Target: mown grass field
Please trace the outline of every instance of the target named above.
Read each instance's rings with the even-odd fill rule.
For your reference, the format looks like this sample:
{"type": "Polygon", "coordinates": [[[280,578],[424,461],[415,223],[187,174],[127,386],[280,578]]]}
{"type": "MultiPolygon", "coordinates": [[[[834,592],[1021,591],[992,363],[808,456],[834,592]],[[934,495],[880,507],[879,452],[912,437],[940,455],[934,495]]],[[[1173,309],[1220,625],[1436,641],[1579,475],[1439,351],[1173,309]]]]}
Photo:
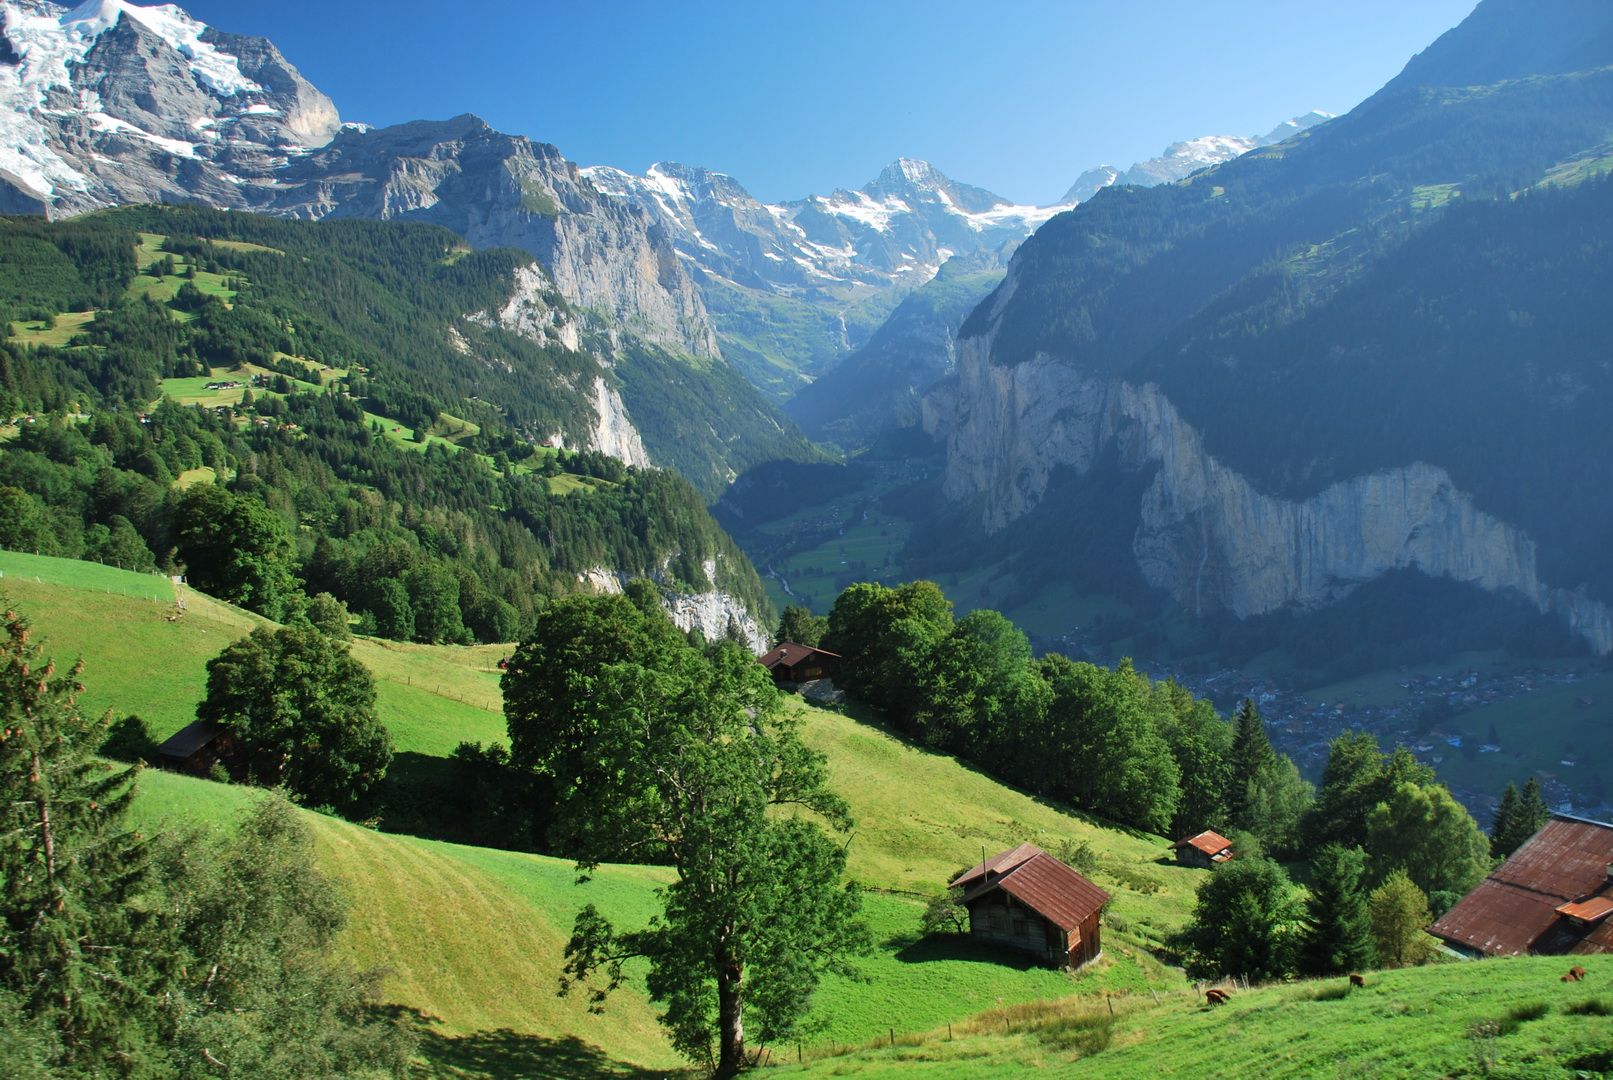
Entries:
{"type": "MultiPolygon", "coordinates": [[[[185,613],[175,618],[176,587],[161,576],[127,572],[96,564],[0,551],[0,593],[29,618],[51,654],[64,663],[81,656],[86,660],[84,704],[90,711],[140,715],[159,741],[189,723],[206,690],[206,662],[231,642],[268,621],[180,585],[185,613]]],[[[430,647],[357,638],[353,652],[376,675],[379,715],[392,732],[397,750],[443,757],[460,741],[503,741],[504,730],[496,664],[509,650],[502,646],[430,647]]]]}
{"type": "Polygon", "coordinates": [[[96,311],[56,314],[49,323],[39,320],[9,323],[9,336],[21,344],[35,346],[66,347],[73,336],[81,333],[96,316],[96,311]]]}
{"type": "Polygon", "coordinates": [[[1603,1076],[1613,1067],[1613,959],[1577,958],[1591,973],[1583,984],[1562,984],[1557,978],[1571,962],[1560,958],[1532,958],[1459,963],[1370,975],[1365,989],[1350,990],[1342,978],[1235,992],[1231,1004],[1212,1010],[1190,991],[1121,999],[1110,1022],[1107,1006],[1088,1000],[992,1010],[948,1034],[943,1028],[856,1053],[810,1059],[802,1069],[783,1057],[785,1073],[802,1071],[837,1076],[915,1076],[933,1080],[986,1076],[1015,1076],[1034,1070],[1045,1076],[1124,1080],[1140,1077],[1497,1077],[1562,1078],[1603,1076]]]}

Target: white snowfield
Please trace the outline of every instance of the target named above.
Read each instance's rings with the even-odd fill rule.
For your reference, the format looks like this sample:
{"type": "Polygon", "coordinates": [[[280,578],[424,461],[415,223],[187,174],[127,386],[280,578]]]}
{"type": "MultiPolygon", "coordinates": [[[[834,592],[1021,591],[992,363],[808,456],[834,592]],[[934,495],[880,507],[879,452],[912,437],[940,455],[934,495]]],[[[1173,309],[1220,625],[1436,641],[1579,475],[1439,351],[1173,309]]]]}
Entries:
{"type": "Polygon", "coordinates": [[[86,115],[95,129],[144,139],[177,156],[193,158],[204,141],[213,141],[211,117],[193,120],[190,126],[199,133],[194,144],[153,134],[105,113],[96,93],[74,90],[72,70],[82,64],[100,36],[125,17],[134,20],[162,39],[187,61],[186,68],[198,85],[219,99],[241,98],[239,115],[266,115],[275,111],[270,105],[248,101],[245,96],[262,92],[263,88],[243,75],[237,58],[202,40],[207,27],[174,5],[140,7],[117,0],[93,0],[72,8],[39,0],[4,0],[0,5],[4,35],[18,63],[0,65],[0,168],[46,198],[63,189],[85,192],[91,183],[52,148],[41,116],[51,114],[52,91],[67,93],[70,106],[55,113],[86,115]]]}

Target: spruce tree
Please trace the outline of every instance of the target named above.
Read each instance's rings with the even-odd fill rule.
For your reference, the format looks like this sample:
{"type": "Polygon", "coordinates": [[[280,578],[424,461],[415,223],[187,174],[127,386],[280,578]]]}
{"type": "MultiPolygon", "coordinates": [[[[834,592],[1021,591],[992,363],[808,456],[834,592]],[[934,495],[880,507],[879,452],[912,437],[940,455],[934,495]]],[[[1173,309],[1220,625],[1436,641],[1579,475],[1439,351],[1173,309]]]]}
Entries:
{"type": "Polygon", "coordinates": [[[1233,719],[1234,734],[1231,755],[1231,774],[1228,793],[1228,809],[1232,827],[1258,832],[1257,823],[1249,820],[1252,800],[1250,789],[1275,762],[1276,756],[1263,722],[1252,700],[1245,698],[1233,719]]]}
{"type": "Polygon", "coordinates": [[[1509,782],[1505,790],[1492,820],[1492,827],[1490,833],[1490,853],[1493,858],[1508,858],[1516,846],[1512,841],[1517,831],[1519,808],[1519,793],[1514,783],[1509,782]]]}
{"type": "Polygon", "coordinates": [[[1321,848],[1311,863],[1312,875],[1300,947],[1299,968],[1306,975],[1334,975],[1374,966],[1375,954],[1364,886],[1366,855],[1361,849],[1330,844],[1321,848]]]}
{"type": "Polygon", "coordinates": [[[1517,827],[1517,840],[1513,850],[1525,843],[1548,822],[1551,812],[1542,795],[1540,783],[1537,778],[1531,777],[1526,783],[1520,794],[1517,827]]]}
{"type": "Polygon", "coordinates": [[[54,1066],[66,1074],[121,1075],[137,1072],[160,1051],[153,1044],[163,971],[152,918],[144,906],[130,902],[150,885],[148,844],[126,827],[125,819],[137,767],[117,768],[95,757],[108,723],[87,718],[78,704],[80,664],[61,674],[33,640],[26,620],[7,610],[0,625],[0,998],[11,997],[31,1030],[52,1032],[54,1066]]]}

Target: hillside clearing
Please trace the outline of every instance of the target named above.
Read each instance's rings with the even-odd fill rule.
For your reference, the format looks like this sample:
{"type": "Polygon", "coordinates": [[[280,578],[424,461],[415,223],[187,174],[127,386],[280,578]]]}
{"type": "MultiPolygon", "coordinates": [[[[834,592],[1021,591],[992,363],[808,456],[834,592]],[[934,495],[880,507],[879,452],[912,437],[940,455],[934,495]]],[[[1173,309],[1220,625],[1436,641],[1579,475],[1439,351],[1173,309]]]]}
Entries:
{"type": "Polygon", "coordinates": [[[1563,958],[1488,960],[1372,974],[1365,989],[1351,990],[1342,977],[1235,992],[1229,1005],[1211,1010],[1197,994],[1184,991],[1162,997],[1160,1003],[1135,995],[1118,1003],[1114,1025],[1094,1002],[1073,1001],[991,1010],[948,1032],[943,1028],[887,1046],[807,1062],[804,1071],[790,1062],[786,1071],[824,1072],[837,1076],[901,1074],[930,1078],[1012,1075],[1031,1069],[1074,1078],[1375,1076],[1414,1077],[1484,1075],[1544,1077],[1603,1075],[1613,1064],[1613,996],[1607,992],[1613,961],[1596,957],[1575,959],[1591,971],[1587,983],[1566,985],[1557,980],[1569,963],[1563,958]]]}
{"type": "MultiPolygon", "coordinates": [[[[882,1032],[919,1033],[1001,1004],[1020,1006],[1082,993],[1181,987],[1181,975],[1153,960],[1144,947],[1181,923],[1202,873],[1165,864],[1165,841],[1065,813],[880,728],[790,699],[808,743],[828,756],[831,786],[846,797],[859,826],[849,839],[850,875],[870,888],[864,903],[876,950],[855,963],[861,979],[828,978],[820,993],[806,1046],[823,1052],[867,1042],[882,1032]],[[1055,851],[1086,843],[1097,880],[1114,894],[1102,961],[1075,978],[956,937],[918,938],[923,899],[985,850],[1000,850],[1028,840],[1055,851]]],[[[604,1018],[590,1018],[580,1003],[553,995],[574,912],[591,899],[632,926],[649,918],[664,869],[605,867],[588,889],[576,889],[571,862],[381,833],[313,814],[322,866],[345,881],[356,906],[346,946],[357,960],[390,968],[385,994],[394,1005],[435,1017],[428,1045],[434,1076],[528,1076],[531,1062],[559,1053],[580,1072],[609,1072],[621,1064],[661,1069],[675,1062],[640,987],[611,1000],[604,1018]]],[[[263,620],[181,586],[187,613],[172,622],[174,588],[166,579],[72,561],[4,553],[4,590],[37,627],[52,656],[85,656],[88,707],[138,712],[160,739],[190,721],[204,688],[206,660],[263,620]]],[[[505,738],[497,665],[509,646],[427,646],[360,638],[352,651],[378,677],[379,712],[401,751],[441,758],[462,740],[492,742],[505,738]]],[[[251,791],[150,771],[142,781],[141,817],[227,823],[239,815],[251,791]]]]}

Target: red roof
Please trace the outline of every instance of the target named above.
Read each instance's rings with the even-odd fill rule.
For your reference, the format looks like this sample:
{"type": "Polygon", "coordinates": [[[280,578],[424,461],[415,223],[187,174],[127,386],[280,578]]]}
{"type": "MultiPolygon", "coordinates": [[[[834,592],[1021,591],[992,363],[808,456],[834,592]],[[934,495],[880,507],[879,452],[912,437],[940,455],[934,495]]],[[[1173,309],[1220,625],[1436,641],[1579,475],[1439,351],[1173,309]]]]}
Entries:
{"type": "Polygon", "coordinates": [[[785,642],[759,657],[759,662],[770,669],[781,664],[791,668],[814,655],[840,659],[840,655],[828,651],[792,642],[785,642]]]}
{"type": "Polygon", "coordinates": [[[1601,934],[1585,937],[1582,929],[1575,931],[1560,911],[1563,907],[1584,904],[1589,910],[1613,888],[1609,870],[1613,862],[1613,825],[1558,815],[1554,817],[1503,864],[1432,926],[1429,932],[1448,941],[1490,955],[1523,955],[1530,952],[1602,951],[1601,934]]]}
{"type": "Polygon", "coordinates": [[[1034,845],[1023,844],[985,860],[948,884],[967,889],[961,901],[966,905],[978,898],[999,889],[1018,900],[1065,931],[1075,930],[1088,918],[1110,901],[1110,895],[1068,866],[1034,845]]]}
{"type": "Polygon", "coordinates": [[[1598,896],[1583,902],[1563,904],[1556,909],[1557,913],[1583,922],[1594,922],[1613,914],[1613,898],[1598,896]]]}
{"type": "Polygon", "coordinates": [[[1231,847],[1231,841],[1211,830],[1207,830],[1196,835],[1183,840],[1173,845],[1174,850],[1190,846],[1213,858],[1225,852],[1229,852],[1231,847]]]}

